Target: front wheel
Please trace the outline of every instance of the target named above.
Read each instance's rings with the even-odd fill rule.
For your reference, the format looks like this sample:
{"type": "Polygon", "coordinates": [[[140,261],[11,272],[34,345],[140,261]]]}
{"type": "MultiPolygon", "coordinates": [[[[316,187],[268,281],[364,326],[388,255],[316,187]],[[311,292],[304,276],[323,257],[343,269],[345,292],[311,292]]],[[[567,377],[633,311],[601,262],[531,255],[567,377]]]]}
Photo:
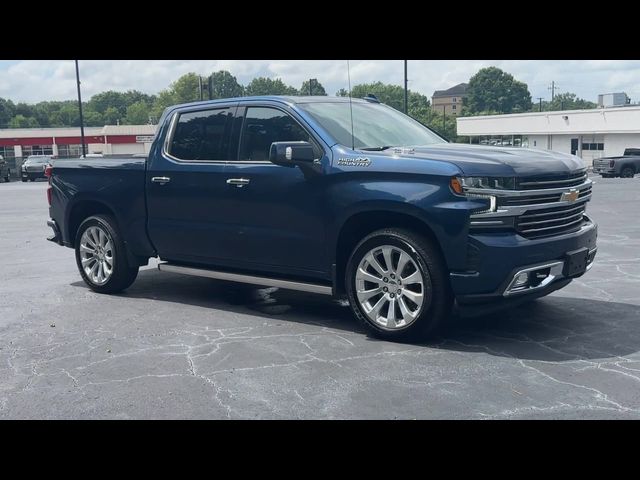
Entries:
{"type": "Polygon", "coordinates": [[[408,230],[394,228],[376,231],[364,238],[355,248],[347,264],[345,278],[347,295],[354,314],[373,335],[390,340],[422,340],[434,333],[449,316],[452,304],[452,295],[445,265],[436,247],[424,237],[408,230]]]}
{"type": "Polygon", "coordinates": [[[133,267],[129,265],[126,249],[124,242],[118,231],[116,222],[112,216],[102,214],[87,218],[80,226],[77,233],[75,246],[77,266],[84,281],[91,289],[99,293],[117,293],[129,287],[137,277],[138,271],[138,266],[133,267]]]}
{"type": "Polygon", "coordinates": [[[631,167],[626,167],[622,169],[621,174],[620,176],[623,178],[633,178],[635,174],[635,170],[631,167]]]}

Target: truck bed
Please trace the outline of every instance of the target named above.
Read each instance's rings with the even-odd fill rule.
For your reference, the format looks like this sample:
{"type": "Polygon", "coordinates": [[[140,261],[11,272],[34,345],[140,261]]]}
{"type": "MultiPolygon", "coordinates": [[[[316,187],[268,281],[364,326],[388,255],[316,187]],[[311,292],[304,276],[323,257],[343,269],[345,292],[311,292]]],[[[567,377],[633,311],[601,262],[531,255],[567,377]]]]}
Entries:
{"type": "Polygon", "coordinates": [[[77,159],[59,159],[54,162],[51,184],[52,190],[52,212],[60,223],[61,243],[67,246],[73,246],[80,208],[86,208],[87,203],[92,201],[104,204],[115,218],[126,236],[125,241],[133,253],[140,256],[153,255],[154,251],[146,232],[146,207],[145,190],[146,158],[140,157],[128,156],[126,157],[112,157],[77,159]]]}

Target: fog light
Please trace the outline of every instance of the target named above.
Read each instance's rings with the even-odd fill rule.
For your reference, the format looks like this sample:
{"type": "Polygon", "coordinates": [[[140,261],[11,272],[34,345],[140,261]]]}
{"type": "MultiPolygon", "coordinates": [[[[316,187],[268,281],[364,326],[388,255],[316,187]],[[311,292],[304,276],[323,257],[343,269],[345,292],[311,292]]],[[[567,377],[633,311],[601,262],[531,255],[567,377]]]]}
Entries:
{"type": "Polygon", "coordinates": [[[512,288],[521,287],[527,284],[529,280],[529,275],[526,271],[525,273],[521,273],[517,275],[512,285],[512,288]]]}

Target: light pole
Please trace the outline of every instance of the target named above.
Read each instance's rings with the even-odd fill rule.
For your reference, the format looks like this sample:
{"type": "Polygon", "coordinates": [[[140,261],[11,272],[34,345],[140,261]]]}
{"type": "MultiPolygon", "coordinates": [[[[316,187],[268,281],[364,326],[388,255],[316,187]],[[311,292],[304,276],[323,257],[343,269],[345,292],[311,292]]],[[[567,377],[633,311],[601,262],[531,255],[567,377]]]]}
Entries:
{"type": "Polygon", "coordinates": [[[84,134],[83,116],[81,95],[78,60],[75,60],[76,76],[77,84],[77,88],[79,107],[80,126],[81,132],[82,156],[84,158],[86,158],[86,150],[84,134]]]}

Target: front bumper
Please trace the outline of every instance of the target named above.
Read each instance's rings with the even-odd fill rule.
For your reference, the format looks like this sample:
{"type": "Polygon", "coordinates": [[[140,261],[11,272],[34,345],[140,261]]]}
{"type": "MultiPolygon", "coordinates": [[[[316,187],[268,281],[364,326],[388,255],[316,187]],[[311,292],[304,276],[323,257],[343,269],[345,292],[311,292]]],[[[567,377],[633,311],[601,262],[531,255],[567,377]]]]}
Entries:
{"type": "Polygon", "coordinates": [[[566,285],[574,278],[581,275],[584,271],[569,278],[566,273],[565,264],[568,253],[580,250],[588,250],[587,270],[590,268],[596,253],[597,225],[585,215],[585,222],[578,231],[557,236],[530,240],[513,233],[470,235],[470,248],[473,252],[475,263],[474,271],[450,273],[451,283],[459,307],[479,307],[483,305],[491,310],[496,306],[506,306],[516,304],[522,301],[545,295],[566,285]],[[532,289],[512,289],[514,278],[525,271],[542,272],[548,276],[532,289]]]}

